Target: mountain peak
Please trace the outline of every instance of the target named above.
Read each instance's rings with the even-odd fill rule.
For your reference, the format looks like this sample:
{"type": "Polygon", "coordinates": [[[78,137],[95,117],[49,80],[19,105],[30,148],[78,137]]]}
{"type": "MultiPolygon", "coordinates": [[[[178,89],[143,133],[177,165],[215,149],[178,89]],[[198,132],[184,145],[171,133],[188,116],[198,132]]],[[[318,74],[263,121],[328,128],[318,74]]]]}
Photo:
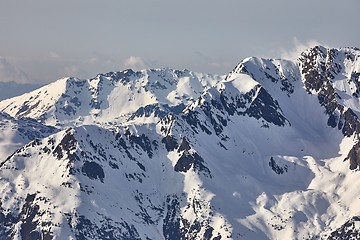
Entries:
{"type": "MultiPolygon", "coordinates": [[[[98,74],[95,78],[89,79],[65,78],[57,80],[57,81],[32,92],[18,97],[11,100],[6,100],[0,103],[0,109],[15,117],[29,117],[34,118],[48,124],[54,125],[66,123],[89,121],[113,121],[115,117],[121,121],[133,118],[132,114],[138,115],[145,107],[150,108],[158,104],[164,105],[163,109],[168,109],[172,107],[180,106],[199,96],[204,88],[212,86],[222,78],[222,77],[196,73],[187,70],[181,71],[168,68],[162,69],[156,69],[142,70],[136,72],[130,69],[119,72],[111,72],[103,74],[98,74]]],[[[149,117],[147,120],[152,121],[149,117]]]]}
{"type": "Polygon", "coordinates": [[[328,48],[317,46],[306,50],[295,61],[252,57],[243,60],[225,77],[166,68],[135,71],[130,69],[99,74],[90,79],[64,78],[29,93],[0,102],[0,238],[43,239],[240,239],[344,239],[359,235],[359,213],[360,125],[360,51],[355,48],[328,48]]]}

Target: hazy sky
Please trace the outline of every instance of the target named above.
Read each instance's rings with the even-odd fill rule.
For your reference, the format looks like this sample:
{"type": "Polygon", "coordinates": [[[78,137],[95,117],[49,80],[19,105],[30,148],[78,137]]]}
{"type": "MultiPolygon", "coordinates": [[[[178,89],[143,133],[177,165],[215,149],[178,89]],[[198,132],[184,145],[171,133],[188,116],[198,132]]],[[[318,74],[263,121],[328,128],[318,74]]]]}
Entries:
{"type": "Polygon", "coordinates": [[[101,72],[121,70],[127,68],[148,68],[169,67],[218,74],[226,74],[242,59],[249,56],[256,56],[280,58],[292,56],[302,49],[319,43],[333,47],[352,46],[360,47],[360,0],[246,0],[107,0],[103,1],[97,0],[0,0],[0,81],[37,82],[51,82],[63,76],[92,77],[101,72]]]}

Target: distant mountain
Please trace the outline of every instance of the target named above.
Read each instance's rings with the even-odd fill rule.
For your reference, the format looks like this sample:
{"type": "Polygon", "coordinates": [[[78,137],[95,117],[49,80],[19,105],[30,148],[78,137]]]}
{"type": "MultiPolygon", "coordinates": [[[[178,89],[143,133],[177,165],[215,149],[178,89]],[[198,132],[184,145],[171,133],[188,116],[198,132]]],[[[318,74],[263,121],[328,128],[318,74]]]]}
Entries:
{"type": "Polygon", "coordinates": [[[360,87],[360,50],[355,48],[332,49],[316,46],[305,51],[294,61],[277,59],[245,58],[227,75],[223,77],[165,68],[135,72],[131,70],[101,74],[92,79],[82,80],[74,78],[62,79],[27,94],[0,102],[0,150],[0,236],[4,239],[320,239],[360,239],[359,141],[360,87]],[[4,146],[13,146],[11,155],[4,146]]]}
{"type": "Polygon", "coordinates": [[[53,125],[62,125],[70,121],[70,126],[75,122],[98,121],[102,122],[117,121],[121,122],[130,120],[136,117],[151,118],[157,118],[165,115],[170,111],[178,113],[192,100],[197,98],[201,94],[203,90],[213,85],[223,78],[216,76],[196,73],[186,70],[181,71],[165,68],[152,70],[154,69],[139,71],[135,72],[129,69],[121,72],[112,72],[98,75],[92,79],[64,78],[27,94],[1,102],[0,109],[17,118],[28,117],[53,125]]]}
{"type": "Polygon", "coordinates": [[[0,82],[0,100],[2,100],[10,98],[21,95],[28,92],[32,91],[40,87],[42,85],[36,84],[21,84],[13,82],[0,82]]]}

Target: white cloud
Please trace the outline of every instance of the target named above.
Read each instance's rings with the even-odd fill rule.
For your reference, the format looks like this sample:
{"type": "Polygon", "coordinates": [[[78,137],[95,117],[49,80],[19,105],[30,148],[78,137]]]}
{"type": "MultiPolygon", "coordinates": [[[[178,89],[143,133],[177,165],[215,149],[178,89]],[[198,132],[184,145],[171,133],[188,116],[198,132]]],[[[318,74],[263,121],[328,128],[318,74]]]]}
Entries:
{"type": "Polygon", "coordinates": [[[123,63],[123,67],[126,68],[130,68],[134,70],[139,70],[148,68],[147,67],[147,65],[142,58],[134,56],[129,56],[123,63]]]}
{"type": "Polygon", "coordinates": [[[301,42],[295,37],[293,40],[293,45],[292,49],[287,50],[282,48],[280,51],[281,51],[281,58],[286,59],[294,60],[298,58],[303,51],[309,48],[313,47],[317,45],[321,45],[325,46],[325,45],[315,40],[311,40],[304,43],[305,42],[301,42]]]}
{"type": "Polygon", "coordinates": [[[13,81],[19,83],[26,83],[28,82],[28,78],[25,73],[18,69],[7,61],[5,58],[1,57],[0,58],[0,82],[9,82],[13,81]]]}

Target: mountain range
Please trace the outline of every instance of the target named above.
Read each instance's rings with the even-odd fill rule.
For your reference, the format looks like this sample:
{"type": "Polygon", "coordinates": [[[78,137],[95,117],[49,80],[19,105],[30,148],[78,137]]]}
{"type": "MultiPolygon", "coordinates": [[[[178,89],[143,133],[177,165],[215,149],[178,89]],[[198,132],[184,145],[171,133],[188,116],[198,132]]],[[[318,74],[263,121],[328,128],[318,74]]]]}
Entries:
{"type": "Polygon", "coordinates": [[[0,101],[0,239],[274,239],[360,239],[360,179],[359,175],[360,163],[360,50],[356,48],[328,48],[316,46],[303,51],[296,60],[270,59],[251,57],[243,60],[225,77],[167,68],[136,71],[128,70],[99,74],[91,79],[64,78],[25,94],[0,101]]]}

